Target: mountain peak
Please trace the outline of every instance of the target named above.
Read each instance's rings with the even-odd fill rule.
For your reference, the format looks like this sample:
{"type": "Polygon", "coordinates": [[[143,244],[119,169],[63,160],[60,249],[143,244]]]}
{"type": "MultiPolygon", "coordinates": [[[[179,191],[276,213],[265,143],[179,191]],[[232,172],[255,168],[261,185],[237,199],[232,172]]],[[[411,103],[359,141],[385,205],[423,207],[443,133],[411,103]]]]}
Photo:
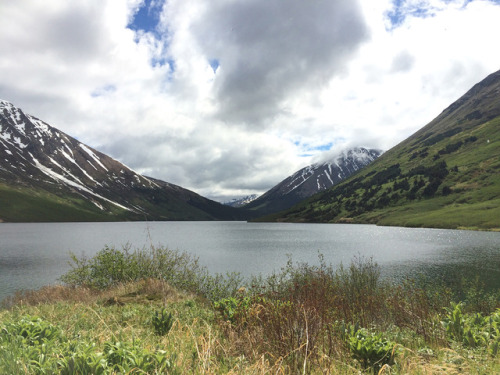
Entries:
{"type": "Polygon", "coordinates": [[[6,100],[0,98],[0,109],[5,106],[12,106],[14,105],[10,102],[6,100]]]}
{"type": "Polygon", "coordinates": [[[383,151],[359,147],[349,149],[345,149],[330,153],[327,160],[307,166],[296,172],[272,188],[267,192],[244,207],[266,214],[286,209],[299,202],[319,192],[332,187],[352,174],[360,170],[380,156],[383,151]]]}
{"type": "Polygon", "coordinates": [[[364,147],[355,147],[351,148],[346,148],[338,150],[328,153],[322,156],[321,161],[313,163],[312,166],[316,167],[329,164],[340,164],[344,163],[348,160],[354,162],[365,163],[367,164],[372,161],[383,153],[383,151],[379,149],[368,149],[364,147]]]}

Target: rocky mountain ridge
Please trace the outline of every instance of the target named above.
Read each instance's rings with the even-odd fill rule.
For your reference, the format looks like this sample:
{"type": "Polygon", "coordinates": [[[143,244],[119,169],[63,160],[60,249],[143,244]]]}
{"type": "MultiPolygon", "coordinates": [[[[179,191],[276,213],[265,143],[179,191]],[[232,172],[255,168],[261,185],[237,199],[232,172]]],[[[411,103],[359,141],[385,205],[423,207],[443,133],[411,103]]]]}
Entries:
{"type": "MultiPolygon", "coordinates": [[[[204,220],[246,218],[240,212],[204,198],[193,192],[175,185],[143,176],[114,159],[84,144],[35,117],[25,113],[8,101],[0,100],[0,184],[11,193],[31,195],[35,192],[44,192],[45,199],[49,194],[51,203],[66,198],[65,205],[70,201],[79,206],[80,210],[96,220],[204,220]]],[[[28,210],[43,210],[40,206],[26,207],[22,213],[6,200],[4,207],[0,209],[0,219],[7,221],[25,221],[23,217],[36,221],[45,221],[43,217],[38,217],[28,210]]],[[[65,221],[63,216],[57,219],[65,221]]]]}

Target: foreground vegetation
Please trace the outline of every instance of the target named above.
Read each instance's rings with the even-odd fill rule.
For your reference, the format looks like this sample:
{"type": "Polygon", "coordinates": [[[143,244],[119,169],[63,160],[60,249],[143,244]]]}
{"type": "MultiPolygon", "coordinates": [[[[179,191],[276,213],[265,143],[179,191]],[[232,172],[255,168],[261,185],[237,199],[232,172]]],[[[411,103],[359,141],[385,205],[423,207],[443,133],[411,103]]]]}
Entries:
{"type": "Polygon", "coordinates": [[[451,374],[455,373],[488,374],[500,373],[499,347],[500,341],[500,294],[498,290],[485,291],[477,280],[461,281],[454,287],[409,281],[396,285],[381,281],[378,266],[370,259],[354,258],[349,266],[333,269],[320,258],[317,266],[289,262],[281,271],[269,276],[243,280],[238,274],[212,275],[188,254],[160,247],[140,250],[106,248],[90,259],[73,257],[73,268],[61,278],[66,285],[46,287],[36,291],[21,293],[5,301],[0,314],[0,374],[203,374],[207,373],[348,374],[451,374]]]}

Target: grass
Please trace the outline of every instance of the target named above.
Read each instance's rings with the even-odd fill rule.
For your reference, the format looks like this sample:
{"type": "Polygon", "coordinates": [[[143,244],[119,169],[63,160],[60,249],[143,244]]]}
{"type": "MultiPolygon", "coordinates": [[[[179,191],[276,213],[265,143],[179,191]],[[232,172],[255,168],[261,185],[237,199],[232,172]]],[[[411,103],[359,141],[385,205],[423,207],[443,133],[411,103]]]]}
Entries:
{"type": "Polygon", "coordinates": [[[289,262],[279,271],[267,277],[257,276],[245,281],[235,274],[211,275],[188,254],[161,247],[135,250],[105,248],[92,259],[73,259],[73,269],[62,277],[66,284],[18,294],[6,300],[0,312],[0,373],[19,374],[145,374],[255,374],[269,373],[288,374],[373,374],[451,374],[455,373],[490,374],[500,373],[498,349],[500,338],[500,293],[497,289],[485,291],[477,281],[464,280],[453,287],[409,281],[396,285],[381,281],[379,268],[371,259],[354,258],[350,264],[334,269],[320,258],[319,266],[289,262]]]}
{"type": "MultiPolygon", "coordinates": [[[[82,199],[71,197],[63,198],[45,191],[31,189],[27,187],[13,187],[0,183],[0,205],[2,209],[0,213],[0,220],[10,222],[43,222],[66,221],[103,221],[118,220],[111,216],[99,212],[94,205],[82,199]]],[[[114,213],[120,217],[117,212],[114,213]]]]}

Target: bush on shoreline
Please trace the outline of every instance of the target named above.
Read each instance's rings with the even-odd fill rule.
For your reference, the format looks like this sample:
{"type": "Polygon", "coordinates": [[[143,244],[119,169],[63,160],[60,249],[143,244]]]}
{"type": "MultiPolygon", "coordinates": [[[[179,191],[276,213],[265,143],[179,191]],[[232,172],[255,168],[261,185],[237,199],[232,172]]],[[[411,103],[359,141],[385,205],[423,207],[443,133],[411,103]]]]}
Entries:
{"type": "Polygon", "coordinates": [[[198,259],[186,252],[182,252],[164,247],[152,247],[132,250],[128,244],[120,249],[106,246],[93,257],[89,259],[85,257],[77,258],[75,254],[70,254],[72,269],[61,277],[60,281],[70,286],[77,287],[84,287],[101,290],[124,283],[149,279],[155,279],[163,281],[174,287],[187,292],[192,292],[212,300],[228,297],[235,294],[243,280],[238,273],[219,274],[211,275],[206,268],[201,266],[198,259]]]}

